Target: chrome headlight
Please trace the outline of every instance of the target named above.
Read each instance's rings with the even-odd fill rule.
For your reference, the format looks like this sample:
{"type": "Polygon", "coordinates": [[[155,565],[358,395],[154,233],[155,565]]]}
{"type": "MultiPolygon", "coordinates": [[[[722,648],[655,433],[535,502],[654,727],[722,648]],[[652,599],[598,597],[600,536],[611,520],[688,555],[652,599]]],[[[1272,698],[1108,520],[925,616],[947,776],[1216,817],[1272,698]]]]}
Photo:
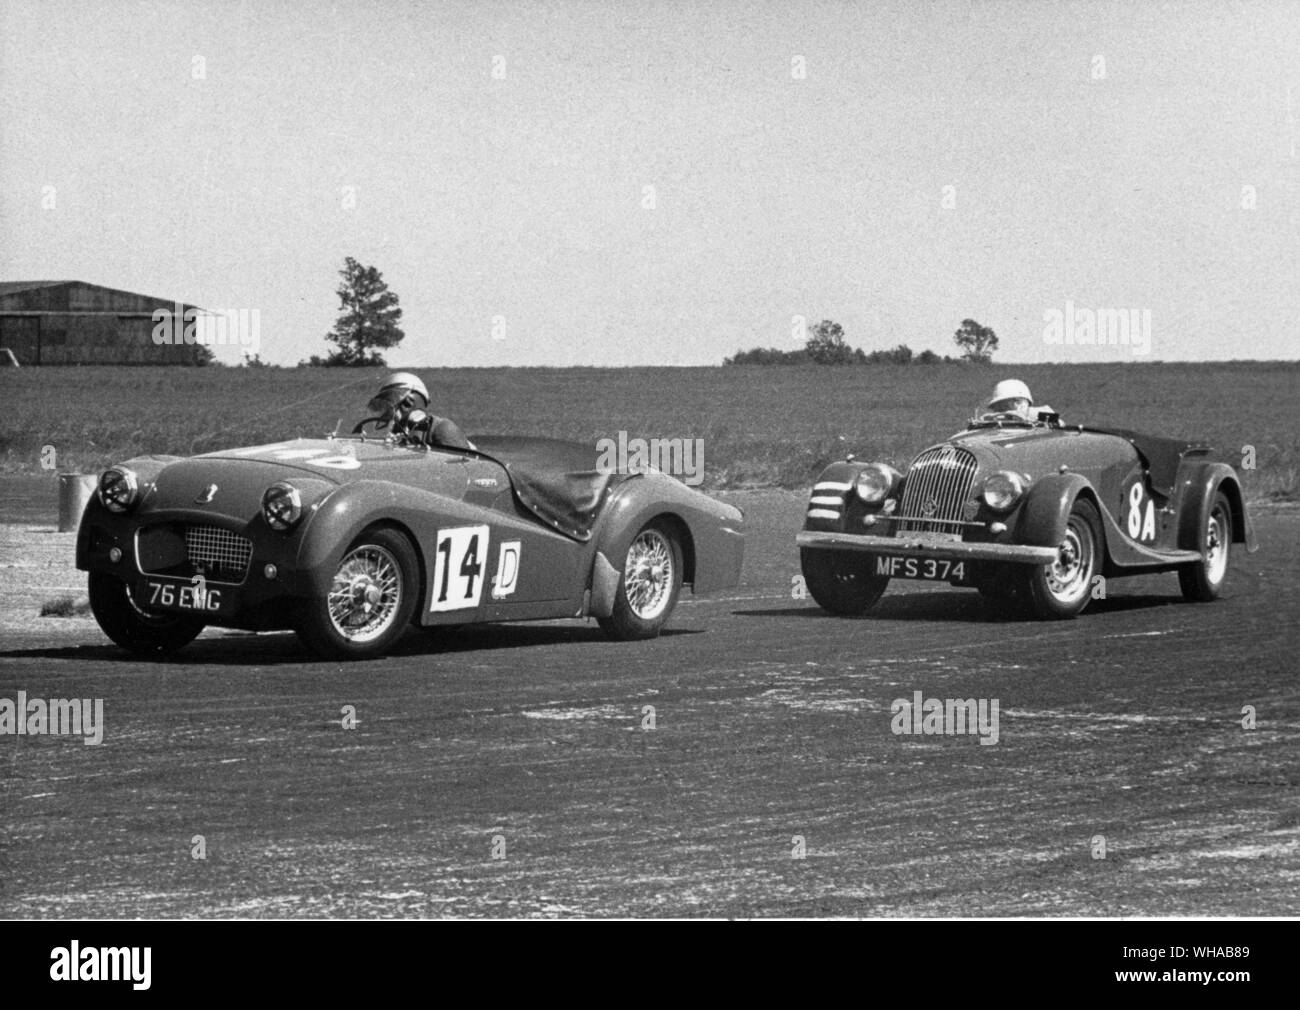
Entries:
{"type": "Polygon", "coordinates": [[[124,513],[132,509],[139,499],[139,486],[136,474],[128,468],[121,466],[114,466],[105,471],[98,482],[98,495],[101,503],[109,510],[115,513],[124,513]]]}
{"type": "Polygon", "coordinates": [[[289,530],[302,516],[302,503],[300,491],[289,482],[279,482],[267,488],[262,499],[262,511],[267,524],[272,528],[280,531],[289,530]]]}
{"type": "Polygon", "coordinates": [[[861,501],[868,504],[878,504],[886,499],[893,490],[900,475],[888,465],[873,463],[864,468],[860,473],[855,484],[855,492],[861,501]]]}
{"type": "Polygon", "coordinates": [[[1000,471],[991,475],[984,483],[981,496],[986,505],[991,509],[998,512],[1007,512],[1019,502],[1025,491],[1025,482],[1018,474],[1008,471],[1000,471]]]}

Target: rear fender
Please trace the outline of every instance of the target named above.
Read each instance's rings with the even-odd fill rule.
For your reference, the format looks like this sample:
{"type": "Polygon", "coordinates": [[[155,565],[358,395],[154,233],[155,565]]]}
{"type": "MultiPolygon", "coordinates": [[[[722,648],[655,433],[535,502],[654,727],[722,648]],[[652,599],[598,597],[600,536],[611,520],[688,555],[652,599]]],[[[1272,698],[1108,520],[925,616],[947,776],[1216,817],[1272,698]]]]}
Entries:
{"type": "Polygon", "coordinates": [[[597,544],[590,575],[591,595],[588,612],[593,616],[610,616],[623,563],[633,539],[648,522],[661,516],[673,527],[682,547],[684,568],[683,579],[698,595],[738,585],[743,557],[743,516],[739,509],[703,495],[668,477],[635,476],[622,483],[606,506],[593,539],[597,544]]]}
{"type": "Polygon", "coordinates": [[[1227,463],[1207,461],[1193,464],[1185,464],[1180,474],[1178,500],[1182,503],[1179,530],[1179,547],[1200,552],[1202,539],[1216,493],[1222,489],[1232,510],[1232,542],[1244,544],[1248,554],[1258,551],[1258,544],[1252,522],[1245,508],[1243,493],[1235,472],[1227,463]]]}

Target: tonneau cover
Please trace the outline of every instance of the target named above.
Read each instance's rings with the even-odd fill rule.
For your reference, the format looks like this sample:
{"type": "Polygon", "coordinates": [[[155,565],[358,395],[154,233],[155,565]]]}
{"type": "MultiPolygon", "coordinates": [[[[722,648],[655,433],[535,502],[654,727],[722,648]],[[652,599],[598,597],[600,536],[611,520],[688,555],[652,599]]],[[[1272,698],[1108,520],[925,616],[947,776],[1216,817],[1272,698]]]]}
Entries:
{"type": "Polygon", "coordinates": [[[510,477],[514,494],[519,503],[552,528],[579,541],[588,541],[605,497],[612,486],[626,479],[626,475],[602,472],[597,466],[598,453],[595,446],[548,438],[513,436],[476,436],[470,438],[479,452],[503,465],[510,477]]]}
{"type": "Polygon", "coordinates": [[[1130,442],[1146,465],[1152,489],[1164,497],[1172,497],[1180,460],[1187,455],[1208,455],[1214,447],[1203,441],[1191,441],[1154,436],[1122,429],[1080,426],[1083,430],[1120,437],[1130,442]]]}

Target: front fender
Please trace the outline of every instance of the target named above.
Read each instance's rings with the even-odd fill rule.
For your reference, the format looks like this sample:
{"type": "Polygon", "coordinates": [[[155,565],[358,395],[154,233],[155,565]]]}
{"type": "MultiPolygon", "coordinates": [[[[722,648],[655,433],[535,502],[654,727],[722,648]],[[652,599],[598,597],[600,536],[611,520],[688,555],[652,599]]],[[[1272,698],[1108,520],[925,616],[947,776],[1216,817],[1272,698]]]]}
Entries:
{"type": "Polygon", "coordinates": [[[861,472],[869,463],[845,460],[829,464],[817,478],[810,494],[803,527],[805,531],[846,531],[851,504],[850,496],[861,472]]]}
{"type": "Polygon", "coordinates": [[[1031,487],[1020,509],[1017,525],[1016,542],[1027,545],[1057,547],[1065,537],[1068,518],[1076,499],[1082,494],[1091,494],[1091,486],[1086,478],[1076,473],[1067,472],[1045,476],[1031,487]]]}
{"type": "Polygon", "coordinates": [[[1225,493],[1233,512],[1233,528],[1232,543],[1244,543],[1248,554],[1259,550],[1253,526],[1244,504],[1244,498],[1235,471],[1227,463],[1207,461],[1194,464],[1185,464],[1180,473],[1176,499],[1181,503],[1178,541],[1181,548],[1200,552],[1214,497],[1220,489],[1225,493]]]}
{"type": "Polygon", "coordinates": [[[301,533],[294,567],[299,579],[303,580],[315,596],[327,593],[334,574],[347,548],[366,527],[383,522],[404,527],[415,539],[414,547],[425,572],[429,566],[425,546],[432,541],[440,523],[481,524],[485,520],[481,507],[456,501],[438,494],[386,481],[364,480],[342,485],[315,505],[301,533]]]}

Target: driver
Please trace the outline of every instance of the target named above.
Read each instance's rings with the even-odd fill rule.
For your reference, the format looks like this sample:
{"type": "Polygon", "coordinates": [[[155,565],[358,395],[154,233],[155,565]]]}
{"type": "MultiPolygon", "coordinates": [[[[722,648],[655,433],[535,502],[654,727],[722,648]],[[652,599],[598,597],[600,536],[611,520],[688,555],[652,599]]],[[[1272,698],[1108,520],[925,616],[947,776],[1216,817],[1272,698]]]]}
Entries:
{"type": "Polygon", "coordinates": [[[390,423],[392,433],[410,443],[452,448],[471,449],[475,448],[453,421],[427,413],[430,398],[427,388],[419,377],[409,372],[396,372],[387,377],[376,395],[369,401],[368,409],[390,423]]]}
{"type": "Polygon", "coordinates": [[[1029,423],[1037,422],[1041,415],[1056,413],[1048,405],[1034,406],[1032,394],[1025,383],[1016,379],[1006,379],[998,382],[986,407],[987,414],[1010,414],[1016,416],[1029,423]]]}

